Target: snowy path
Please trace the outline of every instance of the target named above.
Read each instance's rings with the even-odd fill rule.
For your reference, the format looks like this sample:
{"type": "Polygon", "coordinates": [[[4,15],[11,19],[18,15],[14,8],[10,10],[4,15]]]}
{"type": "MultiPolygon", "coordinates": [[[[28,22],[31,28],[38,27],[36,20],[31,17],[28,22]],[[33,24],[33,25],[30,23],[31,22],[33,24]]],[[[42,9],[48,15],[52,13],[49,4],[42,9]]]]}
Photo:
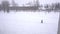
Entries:
{"type": "Polygon", "coordinates": [[[48,13],[44,12],[15,12],[17,13],[13,12],[7,13],[0,12],[0,34],[57,34],[58,22],[59,17],[59,13],[57,11],[56,13],[52,12],[48,13]],[[43,18],[44,23],[41,23],[41,21],[43,18]]]}

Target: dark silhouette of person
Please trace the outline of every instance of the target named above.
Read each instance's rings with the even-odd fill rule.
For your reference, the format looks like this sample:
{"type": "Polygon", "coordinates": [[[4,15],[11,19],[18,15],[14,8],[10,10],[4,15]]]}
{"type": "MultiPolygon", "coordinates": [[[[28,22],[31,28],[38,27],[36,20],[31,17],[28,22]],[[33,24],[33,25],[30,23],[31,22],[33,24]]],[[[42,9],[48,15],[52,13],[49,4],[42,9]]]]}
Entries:
{"type": "Polygon", "coordinates": [[[43,23],[43,20],[41,20],[41,23],[43,23]]]}

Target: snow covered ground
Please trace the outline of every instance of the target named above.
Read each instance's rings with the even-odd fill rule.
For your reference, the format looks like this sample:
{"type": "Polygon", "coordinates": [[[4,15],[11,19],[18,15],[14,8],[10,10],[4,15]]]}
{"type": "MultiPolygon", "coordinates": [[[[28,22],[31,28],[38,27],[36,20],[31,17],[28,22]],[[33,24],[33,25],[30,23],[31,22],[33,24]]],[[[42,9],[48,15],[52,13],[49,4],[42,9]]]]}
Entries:
{"type": "Polygon", "coordinates": [[[9,13],[0,12],[0,34],[57,34],[58,24],[59,17],[59,13],[57,12],[52,12],[48,13],[43,11],[41,12],[21,12],[23,11],[19,12],[14,12],[12,11],[9,13]],[[41,20],[43,20],[43,23],[41,23],[41,20]]]}

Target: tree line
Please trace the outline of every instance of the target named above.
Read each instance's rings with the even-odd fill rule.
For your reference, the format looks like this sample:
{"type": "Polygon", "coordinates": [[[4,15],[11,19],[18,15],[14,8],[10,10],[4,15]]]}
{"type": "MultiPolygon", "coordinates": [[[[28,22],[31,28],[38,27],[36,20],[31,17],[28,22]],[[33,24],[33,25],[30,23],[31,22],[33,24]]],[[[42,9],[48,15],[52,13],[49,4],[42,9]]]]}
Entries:
{"type": "MultiPolygon", "coordinates": [[[[46,10],[60,10],[60,3],[52,3],[51,5],[47,4],[44,6],[42,5],[38,6],[41,7],[43,6],[45,9],[46,10]]],[[[10,4],[8,1],[2,1],[0,5],[0,10],[3,10],[5,13],[5,11],[9,12],[10,4]]],[[[12,5],[12,7],[13,7],[13,6],[12,5]]]]}

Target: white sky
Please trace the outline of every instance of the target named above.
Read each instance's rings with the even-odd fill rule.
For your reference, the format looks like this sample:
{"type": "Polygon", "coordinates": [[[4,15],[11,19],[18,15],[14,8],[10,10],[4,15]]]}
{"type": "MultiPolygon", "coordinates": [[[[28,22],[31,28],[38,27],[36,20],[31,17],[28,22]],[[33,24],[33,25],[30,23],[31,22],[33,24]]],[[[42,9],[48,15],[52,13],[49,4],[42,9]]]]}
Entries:
{"type": "MultiPolygon", "coordinates": [[[[39,0],[39,3],[42,4],[49,4],[53,3],[60,2],[60,0],[39,0]]],[[[19,5],[24,4],[29,2],[33,2],[35,0],[15,0],[15,2],[19,4],[19,5]]],[[[12,0],[7,0],[11,3],[12,0]]],[[[4,0],[0,0],[0,2],[2,1],[4,0]]]]}

